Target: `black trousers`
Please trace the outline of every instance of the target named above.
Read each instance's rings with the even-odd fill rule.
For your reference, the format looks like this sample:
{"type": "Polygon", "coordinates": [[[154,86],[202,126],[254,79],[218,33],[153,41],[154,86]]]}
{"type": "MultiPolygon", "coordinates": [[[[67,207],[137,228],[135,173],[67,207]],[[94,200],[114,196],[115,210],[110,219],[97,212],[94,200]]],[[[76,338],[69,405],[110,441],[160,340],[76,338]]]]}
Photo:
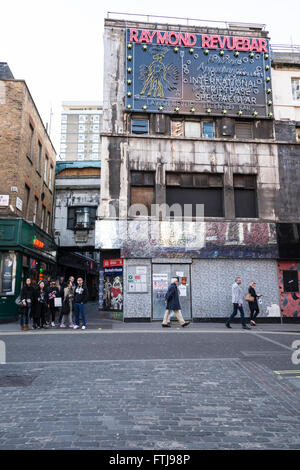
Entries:
{"type": "Polygon", "coordinates": [[[33,319],[34,325],[42,327],[46,323],[46,319],[48,311],[48,307],[47,304],[42,303],[38,303],[36,306],[34,313],[33,319]]]}
{"type": "Polygon", "coordinates": [[[250,305],[250,303],[249,302],[250,314],[250,320],[253,320],[253,322],[258,315],[259,313],[259,308],[257,304],[258,303],[251,303],[254,305],[250,305]]]}

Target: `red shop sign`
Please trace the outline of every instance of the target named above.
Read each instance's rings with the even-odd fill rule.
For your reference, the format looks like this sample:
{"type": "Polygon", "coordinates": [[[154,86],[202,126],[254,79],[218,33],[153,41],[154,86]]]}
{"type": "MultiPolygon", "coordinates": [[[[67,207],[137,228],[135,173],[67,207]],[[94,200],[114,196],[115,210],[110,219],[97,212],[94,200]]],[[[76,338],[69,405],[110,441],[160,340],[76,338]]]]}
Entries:
{"type": "Polygon", "coordinates": [[[108,267],[123,266],[123,259],[105,259],[107,260],[103,260],[103,267],[108,267]]]}

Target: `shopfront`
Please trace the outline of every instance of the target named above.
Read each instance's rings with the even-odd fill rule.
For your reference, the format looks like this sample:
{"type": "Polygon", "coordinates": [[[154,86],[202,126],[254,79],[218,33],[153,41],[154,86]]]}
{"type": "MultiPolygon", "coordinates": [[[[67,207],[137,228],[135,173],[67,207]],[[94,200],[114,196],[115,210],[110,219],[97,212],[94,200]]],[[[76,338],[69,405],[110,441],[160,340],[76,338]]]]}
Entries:
{"type": "Polygon", "coordinates": [[[39,280],[43,279],[48,275],[52,276],[55,272],[56,266],[56,247],[51,237],[34,225],[28,223],[21,219],[2,219],[0,222],[0,321],[14,319],[18,314],[18,310],[15,301],[27,277],[31,278],[34,285],[38,283],[39,280]]]}

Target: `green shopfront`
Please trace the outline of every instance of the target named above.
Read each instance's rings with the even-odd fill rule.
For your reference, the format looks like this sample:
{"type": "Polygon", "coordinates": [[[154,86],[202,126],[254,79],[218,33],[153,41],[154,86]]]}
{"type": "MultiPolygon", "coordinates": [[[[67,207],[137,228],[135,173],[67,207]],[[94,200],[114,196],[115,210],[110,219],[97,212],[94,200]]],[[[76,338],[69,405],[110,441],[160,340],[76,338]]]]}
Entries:
{"type": "Polygon", "coordinates": [[[27,277],[31,278],[34,284],[48,275],[55,276],[56,264],[56,246],[52,238],[40,229],[34,224],[28,223],[21,219],[0,219],[0,321],[11,320],[15,319],[18,314],[18,308],[15,302],[27,277]]]}

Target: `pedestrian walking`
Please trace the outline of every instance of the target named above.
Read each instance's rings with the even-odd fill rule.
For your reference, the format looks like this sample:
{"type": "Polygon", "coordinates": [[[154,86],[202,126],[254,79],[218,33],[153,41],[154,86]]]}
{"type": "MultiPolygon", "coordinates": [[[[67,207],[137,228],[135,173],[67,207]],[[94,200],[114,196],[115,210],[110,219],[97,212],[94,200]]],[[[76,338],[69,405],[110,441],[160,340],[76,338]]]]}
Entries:
{"type": "Polygon", "coordinates": [[[230,324],[233,319],[237,314],[238,310],[239,310],[241,318],[242,328],[247,329],[251,329],[246,324],[244,312],[243,307],[243,292],[241,286],[242,281],[240,277],[236,277],[234,284],[232,286],[232,294],[233,312],[225,324],[227,328],[231,328],[230,324]]]}
{"type": "Polygon", "coordinates": [[[21,330],[25,331],[29,329],[29,323],[32,313],[32,308],[34,300],[34,288],[31,284],[31,279],[27,278],[24,285],[21,290],[20,297],[21,297],[20,314],[21,314],[20,323],[21,330]]]}
{"type": "Polygon", "coordinates": [[[257,299],[261,297],[261,294],[257,294],[255,290],[256,286],[256,282],[252,281],[249,286],[248,290],[248,294],[246,295],[246,299],[248,302],[249,307],[250,311],[250,323],[252,326],[256,326],[256,324],[255,320],[257,316],[259,313],[259,308],[257,299]]]}
{"type": "Polygon", "coordinates": [[[65,322],[69,321],[69,327],[72,328],[74,327],[72,318],[74,306],[74,292],[75,288],[73,285],[71,280],[69,280],[67,286],[64,290],[64,298],[62,308],[62,319],[60,325],[61,329],[62,328],[66,327],[65,322]]]}
{"type": "Polygon", "coordinates": [[[45,285],[43,281],[40,281],[36,289],[35,294],[34,311],[33,324],[33,328],[47,328],[46,322],[46,318],[48,311],[48,294],[45,288],[45,285]]]}
{"type": "Polygon", "coordinates": [[[88,291],[87,287],[83,284],[83,279],[82,277],[78,277],[77,282],[77,286],[75,287],[74,298],[74,306],[75,324],[74,329],[78,329],[80,326],[80,318],[81,316],[82,325],[82,329],[85,330],[86,328],[85,305],[88,299],[88,291]]]}
{"type": "Polygon", "coordinates": [[[173,278],[167,292],[165,296],[165,300],[166,308],[162,324],[162,327],[170,327],[170,324],[168,320],[172,310],[174,312],[179,322],[182,327],[188,326],[190,322],[184,320],[181,312],[181,308],[180,304],[178,291],[177,287],[179,282],[179,278],[173,278]]]}

